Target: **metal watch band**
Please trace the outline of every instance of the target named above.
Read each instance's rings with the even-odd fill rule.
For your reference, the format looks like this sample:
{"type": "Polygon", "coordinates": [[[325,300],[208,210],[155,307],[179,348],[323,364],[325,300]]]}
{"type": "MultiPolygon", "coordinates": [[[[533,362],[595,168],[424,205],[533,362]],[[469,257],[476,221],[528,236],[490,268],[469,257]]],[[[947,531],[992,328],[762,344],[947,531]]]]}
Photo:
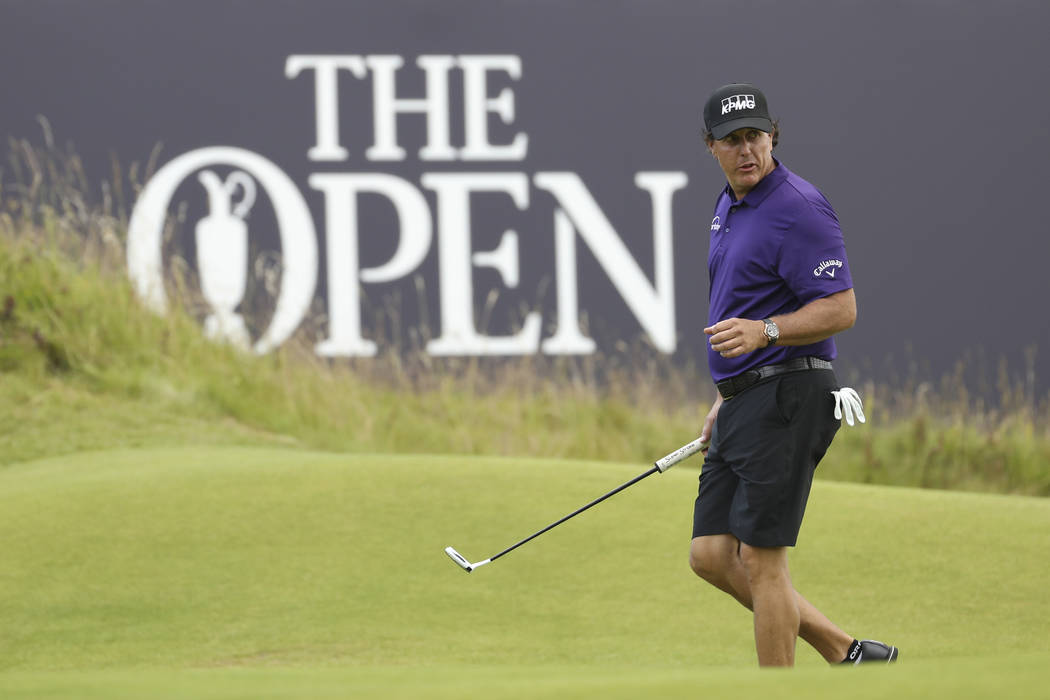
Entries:
{"type": "Polygon", "coordinates": [[[764,333],[767,339],[767,347],[774,345],[779,339],[779,327],[769,317],[763,320],[765,327],[764,333]]]}

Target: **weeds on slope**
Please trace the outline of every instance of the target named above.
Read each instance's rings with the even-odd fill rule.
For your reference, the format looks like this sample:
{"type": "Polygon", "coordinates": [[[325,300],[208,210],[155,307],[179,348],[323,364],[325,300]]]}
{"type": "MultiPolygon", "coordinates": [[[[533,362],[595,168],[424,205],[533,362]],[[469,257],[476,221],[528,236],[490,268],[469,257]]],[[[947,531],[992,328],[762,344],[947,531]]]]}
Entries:
{"type": "MultiPolygon", "coordinates": [[[[157,152],[145,167],[115,168],[96,198],[72,148],[57,148],[46,127],[43,147],[12,140],[0,183],[0,459],[8,463],[45,455],[125,445],[197,442],[265,443],[348,451],[525,455],[646,462],[695,437],[714,395],[705,370],[662,355],[642,342],[605,354],[576,357],[434,358],[423,352],[427,329],[412,334],[398,328],[396,304],[384,310],[391,336],[378,357],[334,361],[320,358],[312,350],[321,332],[317,315],[276,351],[261,357],[204,338],[199,322],[206,309],[188,265],[176,265],[170,289],[178,301],[162,316],[145,309],[135,295],[126,273],[125,245],[129,206],[152,171],[157,152]]],[[[969,393],[962,368],[938,385],[914,381],[893,387],[868,383],[861,388],[870,422],[859,429],[843,429],[819,471],[823,478],[894,484],[1050,495],[1050,405],[1034,395],[1034,381],[1015,381],[1000,367],[995,404],[969,393]]]]}

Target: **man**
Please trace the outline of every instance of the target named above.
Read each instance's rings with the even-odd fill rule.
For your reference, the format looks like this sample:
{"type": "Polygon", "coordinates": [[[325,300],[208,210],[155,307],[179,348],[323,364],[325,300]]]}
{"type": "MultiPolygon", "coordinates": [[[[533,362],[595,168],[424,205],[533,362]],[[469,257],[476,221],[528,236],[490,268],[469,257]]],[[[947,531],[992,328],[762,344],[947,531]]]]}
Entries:
{"type": "Polygon", "coordinates": [[[793,589],[788,566],[787,547],[795,546],[815,468],[840,425],[835,413],[838,385],[830,364],[837,354],[832,336],[854,325],[856,304],[841,231],[832,207],[817,189],[779,163],[772,154],[780,129],[770,118],[764,94],[751,84],[730,84],[715,91],[706,103],[704,141],[729,181],[715,204],[709,253],[710,301],[708,336],[710,370],[720,393],[704,424],[700,438],[709,439],[696,502],[690,560],[694,572],[753,611],[756,647],[760,666],[793,666],[797,636],[811,644],[829,663],[888,662],[897,659],[897,648],[872,640],[858,641],[835,625],[793,589]]]}

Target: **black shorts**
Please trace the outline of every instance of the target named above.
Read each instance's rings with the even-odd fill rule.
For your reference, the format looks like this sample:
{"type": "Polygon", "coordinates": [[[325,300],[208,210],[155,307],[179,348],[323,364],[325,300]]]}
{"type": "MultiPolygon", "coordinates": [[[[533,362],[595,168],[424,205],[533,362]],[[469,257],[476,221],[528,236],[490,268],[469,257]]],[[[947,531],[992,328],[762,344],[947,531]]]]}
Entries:
{"type": "Polygon", "coordinates": [[[711,444],[701,471],[698,496],[694,508],[693,537],[730,533],[743,543],[760,547],[795,546],[816,467],[841,424],[833,417],[834,399],[830,392],[839,388],[834,372],[830,370],[804,370],[775,376],[753,386],[725,402],[720,409],[713,428],[711,444]]]}

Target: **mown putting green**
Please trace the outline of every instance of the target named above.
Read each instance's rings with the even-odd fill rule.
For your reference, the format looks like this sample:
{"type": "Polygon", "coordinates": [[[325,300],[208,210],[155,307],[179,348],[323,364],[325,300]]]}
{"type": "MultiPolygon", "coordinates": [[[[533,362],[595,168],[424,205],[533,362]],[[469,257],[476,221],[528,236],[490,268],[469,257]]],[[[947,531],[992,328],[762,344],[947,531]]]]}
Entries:
{"type": "Polygon", "coordinates": [[[1050,598],[1045,592],[1050,534],[1050,500],[817,483],[792,567],[797,588],[848,631],[893,642],[902,648],[902,662],[893,668],[832,671],[802,642],[794,675],[755,671],[749,613],[694,578],[685,564],[696,472],[684,467],[654,476],[487,567],[466,575],[442,553],[451,544],[471,560],[483,559],[642,471],[647,465],[480,458],[338,455],[275,449],[201,448],[84,453],[3,468],[0,478],[0,697],[446,697],[489,694],[494,697],[666,697],[776,691],[783,697],[831,697],[832,693],[866,697],[1040,697],[1050,680],[1044,660],[1050,651],[1050,598]]]}

